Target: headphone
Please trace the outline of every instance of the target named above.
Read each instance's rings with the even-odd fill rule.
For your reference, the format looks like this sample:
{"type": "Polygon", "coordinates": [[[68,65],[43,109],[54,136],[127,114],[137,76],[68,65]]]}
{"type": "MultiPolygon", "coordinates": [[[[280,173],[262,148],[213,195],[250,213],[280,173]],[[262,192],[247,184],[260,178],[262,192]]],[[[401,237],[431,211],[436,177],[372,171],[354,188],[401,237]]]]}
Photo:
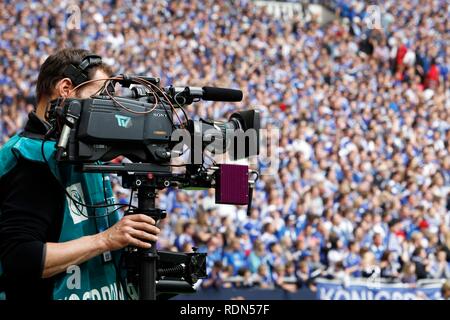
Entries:
{"type": "Polygon", "coordinates": [[[63,74],[65,77],[70,78],[74,86],[77,86],[84,82],[89,81],[88,74],[88,68],[96,65],[100,65],[102,62],[101,56],[90,54],[83,58],[81,62],[78,66],[71,64],[64,69],[63,74]]]}

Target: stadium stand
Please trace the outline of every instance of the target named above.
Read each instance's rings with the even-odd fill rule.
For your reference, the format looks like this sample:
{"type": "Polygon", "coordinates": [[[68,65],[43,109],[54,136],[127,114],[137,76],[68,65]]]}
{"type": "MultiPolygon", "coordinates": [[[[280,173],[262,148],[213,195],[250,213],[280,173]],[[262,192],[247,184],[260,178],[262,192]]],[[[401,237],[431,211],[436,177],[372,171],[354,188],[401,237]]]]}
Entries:
{"type": "MultiPolygon", "coordinates": [[[[450,4],[446,1],[383,1],[378,25],[371,24],[366,1],[327,1],[327,10],[336,17],[326,24],[319,24],[314,15],[292,15],[278,20],[261,5],[256,6],[250,1],[135,1],[119,0],[85,1],[80,4],[80,30],[67,30],[67,1],[6,1],[0,5],[0,138],[2,143],[23,127],[34,102],[34,87],[40,65],[49,54],[61,47],[88,48],[104,57],[117,73],[128,71],[161,77],[163,84],[213,85],[240,88],[244,91],[244,100],[237,104],[207,102],[188,106],[187,111],[191,117],[226,118],[233,109],[260,107],[265,128],[279,128],[281,135],[276,153],[280,163],[274,172],[264,175],[257,181],[251,216],[247,217],[245,207],[214,205],[214,191],[195,192],[170,189],[160,193],[159,205],[167,209],[170,215],[163,222],[161,249],[188,251],[193,245],[208,252],[209,278],[201,284],[201,288],[280,288],[292,293],[301,288],[317,289],[316,279],[343,280],[350,278],[380,279],[384,282],[415,284],[418,280],[450,278],[450,144],[448,71],[450,66],[450,4]]],[[[113,178],[117,198],[124,202],[129,193],[113,178]]],[[[323,5],[322,1],[311,1],[316,5],[323,5]]],[[[260,162],[260,170],[268,165],[260,162]]]]}

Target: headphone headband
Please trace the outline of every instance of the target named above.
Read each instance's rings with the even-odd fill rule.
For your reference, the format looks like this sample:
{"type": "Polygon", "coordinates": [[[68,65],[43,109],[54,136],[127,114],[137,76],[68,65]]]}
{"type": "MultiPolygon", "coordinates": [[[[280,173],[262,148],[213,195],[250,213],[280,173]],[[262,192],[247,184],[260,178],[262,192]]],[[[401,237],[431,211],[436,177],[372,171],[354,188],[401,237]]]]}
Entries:
{"type": "Polygon", "coordinates": [[[70,65],[66,67],[63,73],[64,76],[70,78],[74,86],[77,86],[84,82],[88,81],[88,76],[87,69],[93,66],[102,64],[102,60],[100,56],[91,54],[83,58],[79,65],[75,66],[74,64],[70,64],[70,65]]]}

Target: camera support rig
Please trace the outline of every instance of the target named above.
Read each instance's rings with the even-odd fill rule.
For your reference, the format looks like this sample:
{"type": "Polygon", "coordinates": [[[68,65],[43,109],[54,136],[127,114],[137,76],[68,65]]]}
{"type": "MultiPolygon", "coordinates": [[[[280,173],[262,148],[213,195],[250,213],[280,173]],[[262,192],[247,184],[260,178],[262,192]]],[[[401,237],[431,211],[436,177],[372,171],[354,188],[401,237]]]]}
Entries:
{"type": "MultiPolygon", "coordinates": [[[[154,179],[149,177],[148,174],[140,175],[131,175],[126,174],[122,175],[125,187],[130,184],[136,187],[138,191],[138,208],[136,213],[144,214],[154,219],[156,223],[160,220],[165,218],[166,212],[163,210],[155,208],[155,201],[157,189],[154,179]]],[[[151,248],[147,249],[138,249],[139,261],[139,296],[140,300],[156,300],[156,286],[157,280],[156,267],[156,263],[158,259],[158,254],[156,248],[156,242],[151,242],[151,248]]],[[[132,209],[126,214],[132,214],[135,213],[132,209]]]]}
{"type": "MultiPolygon", "coordinates": [[[[130,209],[125,214],[141,213],[151,217],[157,222],[167,217],[166,211],[155,207],[156,192],[171,186],[192,186],[204,188],[216,187],[216,203],[229,204],[248,205],[248,210],[251,206],[251,200],[254,181],[249,181],[249,171],[247,166],[230,164],[220,164],[210,168],[216,173],[208,176],[192,168],[199,167],[194,165],[190,168],[197,174],[176,174],[172,173],[169,165],[164,165],[148,163],[136,163],[114,164],[107,163],[103,164],[81,164],[81,171],[85,172],[108,173],[115,173],[122,177],[122,187],[137,191],[138,206],[136,210],[130,209]],[[242,188],[244,185],[248,185],[248,189],[242,188]]],[[[151,242],[151,248],[146,249],[127,247],[125,253],[127,257],[126,266],[128,270],[128,276],[133,280],[137,279],[139,296],[139,300],[156,300],[159,294],[167,294],[194,293],[193,284],[199,279],[206,277],[206,253],[198,253],[194,247],[192,253],[182,253],[163,251],[157,251],[156,242],[151,242]]]]}
{"type": "MultiPolygon", "coordinates": [[[[131,261],[127,266],[132,276],[138,278],[139,300],[156,300],[158,293],[191,293],[196,291],[191,287],[198,279],[206,277],[206,253],[197,253],[194,247],[192,253],[180,253],[160,251],[156,251],[156,242],[151,242],[151,249],[140,249],[132,247],[127,247],[127,253],[131,261]],[[137,260],[136,275],[133,266],[137,260]]],[[[128,210],[126,214],[141,213],[153,218],[156,222],[166,217],[166,211],[155,207],[155,201],[158,191],[173,185],[192,185],[192,181],[183,174],[178,175],[171,173],[169,166],[146,163],[126,163],[121,165],[109,164],[83,164],[80,169],[85,172],[116,173],[122,177],[122,187],[138,191],[138,205],[136,210],[128,210]]],[[[228,164],[221,164],[214,168],[215,172],[210,181],[202,179],[202,183],[196,186],[205,188],[216,187],[216,203],[247,204],[251,207],[251,192],[253,182],[249,182],[248,166],[228,164]],[[236,181],[249,183],[249,189],[236,188],[236,181]]]]}
{"type": "MultiPolygon", "coordinates": [[[[201,256],[196,261],[202,263],[200,270],[185,270],[190,267],[184,263],[186,254],[181,253],[163,252],[159,253],[156,248],[156,242],[151,242],[151,248],[147,249],[128,247],[127,254],[137,259],[137,272],[139,295],[139,300],[156,300],[159,288],[162,291],[169,290],[172,292],[180,293],[195,292],[192,288],[192,281],[206,276],[206,254],[195,253],[190,255],[201,256]],[[186,281],[162,280],[158,276],[170,275],[170,270],[174,270],[178,273],[185,275],[182,279],[186,281]],[[165,259],[166,263],[171,261],[176,263],[176,267],[163,268],[157,269],[157,264],[161,254],[165,259]],[[190,271],[194,272],[191,274],[186,274],[190,271]]],[[[132,214],[137,213],[144,214],[152,218],[157,222],[166,217],[166,211],[155,207],[155,200],[157,196],[157,190],[166,188],[170,185],[170,181],[176,178],[170,171],[169,167],[155,164],[132,164],[114,165],[83,164],[82,171],[89,172],[118,173],[122,178],[122,187],[137,190],[138,206],[135,210],[131,209],[125,214],[132,214]]]]}

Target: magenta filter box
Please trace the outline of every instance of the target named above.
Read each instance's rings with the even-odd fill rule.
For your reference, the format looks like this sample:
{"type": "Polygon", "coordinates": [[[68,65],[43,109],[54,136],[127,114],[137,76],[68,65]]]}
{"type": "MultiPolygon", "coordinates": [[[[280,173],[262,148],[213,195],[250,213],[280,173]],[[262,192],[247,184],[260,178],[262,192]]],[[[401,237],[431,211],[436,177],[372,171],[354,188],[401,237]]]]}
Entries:
{"type": "Polygon", "coordinates": [[[248,204],[248,195],[249,191],[248,178],[248,166],[244,165],[226,164],[220,164],[219,169],[216,173],[216,203],[223,204],[245,205],[248,204]]]}

